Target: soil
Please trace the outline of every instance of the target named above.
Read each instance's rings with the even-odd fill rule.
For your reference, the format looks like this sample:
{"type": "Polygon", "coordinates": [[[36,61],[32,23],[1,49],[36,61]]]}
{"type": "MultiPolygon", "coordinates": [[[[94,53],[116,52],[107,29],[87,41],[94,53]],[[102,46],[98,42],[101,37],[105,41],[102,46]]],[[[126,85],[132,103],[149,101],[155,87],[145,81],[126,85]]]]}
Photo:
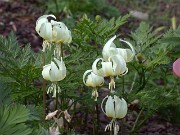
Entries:
{"type": "MultiPolygon", "coordinates": [[[[41,2],[36,0],[14,0],[10,1],[6,0],[2,1],[2,0],[0,2],[0,34],[5,37],[12,31],[14,32],[17,37],[19,43],[23,46],[28,43],[30,44],[33,50],[37,52],[41,47],[42,43],[42,39],[38,36],[35,30],[36,21],[39,16],[43,15],[43,6],[41,9],[41,2]]],[[[161,119],[159,115],[155,115],[142,126],[142,128],[135,134],[142,135],[180,135],[180,125],[176,125],[170,122],[161,119]]],[[[82,133],[89,134],[87,135],[93,134],[92,132],[93,126],[92,128],[92,123],[93,119],[91,115],[87,115],[87,117],[84,113],[80,112],[75,115],[76,116],[72,119],[72,123],[74,121],[86,121],[87,125],[86,125],[82,128],[76,128],[76,131],[82,133]]],[[[126,135],[131,128],[135,121],[136,117],[137,116],[132,113],[126,117],[126,125],[124,125],[124,130],[123,135],[126,135]]],[[[108,133],[110,132],[104,133],[104,129],[107,124],[109,123],[109,119],[101,112],[99,115],[100,122],[101,124],[99,128],[98,134],[110,134],[108,133]]],[[[121,8],[124,13],[128,12],[126,7],[122,4],[121,8]]],[[[163,1],[161,6],[167,7],[167,6],[163,1]]],[[[129,31],[128,27],[128,25],[124,31],[129,31]]],[[[177,13],[178,15],[180,14],[179,9],[177,13]]],[[[173,6],[178,8],[177,4],[173,6]]],[[[138,114],[137,113],[136,110],[134,113],[138,114]]],[[[118,122],[121,124],[121,121],[118,122]]],[[[160,8],[163,9],[163,7],[160,8]]]]}

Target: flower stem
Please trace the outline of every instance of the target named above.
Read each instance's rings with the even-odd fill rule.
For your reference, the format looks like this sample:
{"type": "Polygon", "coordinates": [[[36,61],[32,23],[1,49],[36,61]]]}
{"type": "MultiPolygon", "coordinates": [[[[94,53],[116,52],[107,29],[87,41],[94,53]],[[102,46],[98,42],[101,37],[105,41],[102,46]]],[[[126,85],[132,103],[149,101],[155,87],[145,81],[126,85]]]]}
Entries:
{"type": "MultiPolygon", "coordinates": [[[[97,129],[99,129],[99,114],[98,103],[96,101],[96,109],[97,121],[97,126],[96,124],[97,129]]],[[[99,130],[97,130],[97,131],[98,131],[99,130]]]]}
{"type": "Polygon", "coordinates": [[[56,103],[55,106],[56,104],[55,109],[56,111],[58,108],[58,93],[56,89],[56,103]]]}
{"type": "MultiPolygon", "coordinates": [[[[46,86],[46,82],[44,78],[43,81],[42,87],[43,95],[43,118],[44,116],[43,120],[45,120],[46,110],[46,90],[45,92],[46,86]]],[[[45,60],[44,51],[42,51],[42,69],[45,64],[45,60]]]]}
{"type": "Polygon", "coordinates": [[[130,132],[133,132],[135,128],[140,117],[143,111],[143,108],[142,108],[139,113],[132,128],[130,132]]]}
{"type": "Polygon", "coordinates": [[[124,96],[125,95],[124,84],[124,76],[122,76],[122,95],[124,96]]]}

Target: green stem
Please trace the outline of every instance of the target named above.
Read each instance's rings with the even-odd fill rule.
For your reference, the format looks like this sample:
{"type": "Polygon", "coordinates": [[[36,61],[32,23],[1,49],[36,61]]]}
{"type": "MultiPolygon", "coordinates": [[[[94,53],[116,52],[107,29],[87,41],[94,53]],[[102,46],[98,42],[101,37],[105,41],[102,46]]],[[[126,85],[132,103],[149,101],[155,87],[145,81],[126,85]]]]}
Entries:
{"type": "Polygon", "coordinates": [[[56,104],[55,109],[56,111],[58,108],[58,93],[56,89],[56,103],[55,106],[56,104]]]}
{"type": "Polygon", "coordinates": [[[142,72],[138,75],[140,75],[140,86],[138,90],[138,92],[144,88],[146,84],[145,73],[143,66],[142,68],[142,72]]]}
{"type": "Polygon", "coordinates": [[[124,85],[124,76],[122,76],[122,92],[123,98],[125,94],[124,85]]]}
{"type": "Polygon", "coordinates": [[[142,108],[139,113],[132,128],[130,132],[132,133],[134,130],[141,115],[143,111],[143,108],[142,108]]]}
{"type": "Polygon", "coordinates": [[[97,119],[97,123],[96,128],[98,132],[99,126],[99,114],[98,103],[96,101],[96,111],[97,119]]]}
{"type": "Polygon", "coordinates": [[[60,12],[59,11],[58,2],[59,1],[55,0],[54,1],[56,8],[56,13],[60,12]]]}
{"type": "MultiPolygon", "coordinates": [[[[46,110],[46,90],[45,92],[46,86],[46,82],[44,78],[43,81],[42,87],[43,95],[43,118],[44,116],[43,120],[45,120],[46,110]]],[[[45,64],[45,59],[44,52],[42,52],[42,69],[45,64]]]]}

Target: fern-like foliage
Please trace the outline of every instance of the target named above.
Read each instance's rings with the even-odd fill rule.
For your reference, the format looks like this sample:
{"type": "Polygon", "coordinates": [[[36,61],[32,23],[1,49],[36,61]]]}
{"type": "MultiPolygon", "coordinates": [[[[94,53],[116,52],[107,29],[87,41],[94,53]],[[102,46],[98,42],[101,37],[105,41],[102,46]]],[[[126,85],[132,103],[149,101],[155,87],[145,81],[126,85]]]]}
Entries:
{"type": "Polygon", "coordinates": [[[8,37],[7,39],[0,37],[0,81],[2,82],[11,89],[11,96],[15,99],[22,99],[31,95],[37,93],[37,89],[33,86],[33,82],[40,77],[41,66],[40,64],[41,62],[37,60],[40,55],[36,54],[31,51],[30,45],[26,45],[25,47],[21,47],[17,42],[16,38],[12,32],[8,37]]]}
{"type": "Polygon", "coordinates": [[[0,134],[3,135],[28,135],[32,132],[30,128],[28,128],[28,126],[24,123],[28,120],[29,114],[28,108],[27,110],[25,107],[26,106],[18,105],[5,106],[7,105],[3,106],[0,106],[0,134]]]}

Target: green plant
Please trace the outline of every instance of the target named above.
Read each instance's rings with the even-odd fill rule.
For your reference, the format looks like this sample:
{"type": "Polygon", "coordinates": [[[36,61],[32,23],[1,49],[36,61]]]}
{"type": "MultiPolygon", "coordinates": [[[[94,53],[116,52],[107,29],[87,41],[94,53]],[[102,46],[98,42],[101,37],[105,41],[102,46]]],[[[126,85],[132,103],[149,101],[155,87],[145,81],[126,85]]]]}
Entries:
{"type": "MultiPolygon", "coordinates": [[[[135,31],[131,33],[127,39],[134,47],[136,54],[133,62],[127,64],[129,72],[126,76],[115,78],[116,82],[116,86],[115,90],[117,95],[123,97],[130,103],[136,99],[139,101],[137,108],[138,115],[134,125],[132,128],[131,133],[135,133],[143,124],[147,120],[155,113],[164,110],[161,108],[171,108],[171,106],[180,106],[178,86],[179,84],[179,78],[175,79],[170,71],[170,64],[174,59],[176,57],[174,47],[179,45],[180,29],[174,30],[176,31],[170,30],[162,35],[157,35],[149,25],[145,23],[141,23],[139,27],[135,31]],[[156,82],[160,80],[163,81],[159,84],[156,82]]],[[[75,126],[86,128],[88,113],[93,117],[93,134],[98,134],[99,118],[98,112],[99,114],[98,106],[102,99],[98,99],[96,103],[91,97],[91,90],[84,85],[82,79],[83,74],[86,70],[91,68],[94,60],[102,56],[101,51],[105,43],[116,34],[119,36],[119,29],[123,24],[127,22],[129,15],[124,16],[117,18],[112,18],[109,20],[104,19],[99,16],[93,21],[85,14],[75,25],[71,30],[73,39],[71,44],[69,46],[63,44],[61,49],[63,56],[64,63],[66,64],[67,70],[66,78],[56,83],[62,90],[56,96],[56,98],[52,98],[50,94],[46,95],[49,97],[45,105],[49,112],[53,112],[56,108],[58,112],[56,116],[59,120],[62,117],[65,122],[65,128],[59,132],[73,134],[75,126]],[[76,121],[71,126],[68,122],[66,111],[67,111],[73,116],[79,111],[85,114],[86,120],[82,122],[76,121]],[[80,103],[81,107],[75,107],[80,103]]],[[[28,45],[22,48],[17,42],[15,36],[11,33],[7,39],[0,37],[0,120],[0,133],[4,135],[13,133],[26,135],[27,134],[36,134],[38,135],[49,134],[48,127],[52,127],[53,119],[44,123],[41,117],[44,119],[42,103],[42,79],[41,75],[42,69],[42,63],[41,52],[37,53],[33,53],[28,45]]],[[[55,43],[51,43],[51,47],[44,52],[44,64],[47,64],[54,59],[54,50],[57,44],[55,43]]],[[[116,39],[115,43],[117,47],[124,46],[124,42],[120,44],[116,39]]],[[[107,79],[104,86],[107,87],[109,79],[107,79]]],[[[46,84],[47,88],[51,85],[47,80],[46,84]]]]}

